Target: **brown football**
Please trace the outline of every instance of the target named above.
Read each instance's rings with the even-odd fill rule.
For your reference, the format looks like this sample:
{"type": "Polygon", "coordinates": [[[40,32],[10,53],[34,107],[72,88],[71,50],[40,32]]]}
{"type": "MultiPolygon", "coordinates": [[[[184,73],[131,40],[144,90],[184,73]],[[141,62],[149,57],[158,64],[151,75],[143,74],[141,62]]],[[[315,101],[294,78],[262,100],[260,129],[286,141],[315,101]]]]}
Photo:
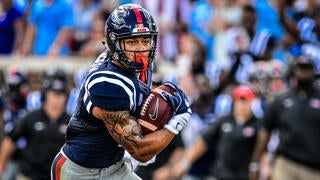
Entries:
{"type": "Polygon", "coordinates": [[[165,91],[172,95],[174,94],[174,89],[167,85],[162,85],[153,89],[147,97],[142,105],[138,121],[141,126],[142,131],[143,135],[145,135],[155,131],[162,128],[168,121],[173,115],[173,109],[170,103],[164,100],[161,96],[161,91],[165,91]]]}

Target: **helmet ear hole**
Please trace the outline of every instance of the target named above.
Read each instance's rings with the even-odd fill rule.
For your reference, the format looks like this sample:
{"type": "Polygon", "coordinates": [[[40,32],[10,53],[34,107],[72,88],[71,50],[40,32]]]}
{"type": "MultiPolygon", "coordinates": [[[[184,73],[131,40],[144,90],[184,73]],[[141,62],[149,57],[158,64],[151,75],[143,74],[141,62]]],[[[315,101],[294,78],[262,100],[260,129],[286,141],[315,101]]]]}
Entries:
{"type": "Polygon", "coordinates": [[[151,44],[150,53],[148,57],[147,56],[149,66],[154,59],[156,53],[157,37],[158,31],[154,20],[150,13],[139,5],[133,4],[126,4],[120,6],[112,12],[106,21],[105,26],[106,41],[109,52],[109,56],[113,61],[118,61],[130,72],[141,72],[145,70],[144,63],[134,62],[129,60],[124,53],[125,49],[121,48],[120,40],[124,39],[145,36],[151,37],[151,44]]]}

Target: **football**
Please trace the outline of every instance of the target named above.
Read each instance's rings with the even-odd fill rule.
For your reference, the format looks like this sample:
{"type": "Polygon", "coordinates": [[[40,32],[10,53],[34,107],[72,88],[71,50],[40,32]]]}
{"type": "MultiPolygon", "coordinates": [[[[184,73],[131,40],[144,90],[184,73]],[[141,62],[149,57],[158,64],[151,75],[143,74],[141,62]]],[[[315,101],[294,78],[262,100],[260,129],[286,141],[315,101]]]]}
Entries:
{"type": "Polygon", "coordinates": [[[162,85],[153,89],[147,97],[144,102],[141,108],[138,121],[141,127],[143,135],[145,135],[155,131],[162,128],[169,120],[173,115],[173,109],[170,103],[169,103],[162,98],[161,93],[163,91],[165,91],[172,95],[174,94],[174,89],[167,85],[162,85]]]}

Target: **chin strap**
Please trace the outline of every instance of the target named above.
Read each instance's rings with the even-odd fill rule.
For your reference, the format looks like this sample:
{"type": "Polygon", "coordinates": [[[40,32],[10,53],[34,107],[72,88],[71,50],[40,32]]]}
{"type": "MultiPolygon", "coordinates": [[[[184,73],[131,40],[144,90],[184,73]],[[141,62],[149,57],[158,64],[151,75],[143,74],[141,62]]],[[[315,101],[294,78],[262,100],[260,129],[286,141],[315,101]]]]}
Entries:
{"type": "Polygon", "coordinates": [[[140,72],[140,76],[139,78],[142,82],[147,83],[147,79],[148,77],[147,78],[148,62],[148,58],[145,54],[141,53],[136,53],[135,56],[135,62],[138,63],[143,64],[143,69],[141,73],[140,72]]]}

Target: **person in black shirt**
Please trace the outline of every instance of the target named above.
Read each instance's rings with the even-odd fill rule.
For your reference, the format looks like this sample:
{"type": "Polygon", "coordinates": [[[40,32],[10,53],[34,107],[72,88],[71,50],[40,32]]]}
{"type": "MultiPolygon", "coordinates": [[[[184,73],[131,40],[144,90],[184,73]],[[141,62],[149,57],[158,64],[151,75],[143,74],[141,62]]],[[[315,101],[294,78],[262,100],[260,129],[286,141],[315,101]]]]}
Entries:
{"type": "Polygon", "coordinates": [[[260,160],[262,155],[265,150],[271,134],[272,130],[277,129],[279,134],[279,142],[276,153],[275,161],[273,165],[273,174],[272,176],[274,180],[293,179],[299,180],[306,179],[320,179],[320,153],[319,155],[320,145],[319,141],[320,135],[320,123],[319,119],[320,115],[320,91],[314,87],[315,75],[315,66],[312,60],[304,56],[300,56],[294,64],[292,71],[292,88],[287,91],[280,94],[268,106],[265,113],[259,133],[259,136],[253,157],[249,167],[251,172],[250,176],[252,180],[256,180],[259,178],[260,164],[260,160]]]}
{"type": "Polygon", "coordinates": [[[217,179],[248,179],[248,175],[249,173],[248,168],[254,148],[256,140],[259,120],[253,115],[251,106],[256,96],[253,90],[247,85],[238,85],[233,91],[233,108],[232,112],[218,119],[205,131],[203,135],[198,138],[191,147],[187,149],[181,161],[173,166],[173,171],[177,178],[180,177],[187,172],[191,165],[196,160],[213,145],[218,148],[217,151],[216,161],[214,165],[213,174],[217,179]]]}
{"type": "Polygon", "coordinates": [[[65,110],[65,105],[68,95],[67,82],[57,79],[44,81],[43,100],[43,106],[39,109],[37,109],[28,113],[18,121],[11,132],[7,134],[1,145],[0,160],[0,175],[5,170],[8,160],[17,146],[17,141],[20,137],[24,137],[27,143],[25,148],[21,151],[21,158],[19,158],[19,163],[21,171],[23,177],[29,178],[33,180],[37,180],[50,179],[50,173],[51,163],[56,154],[64,143],[65,134],[70,116],[65,110]]]}
{"type": "MultiPolygon", "coordinates": [[[[29,78],[26,73],[22,69],[15,67],[9,67],[4,73],[4,88],[3,97],[4,103],[3,116],[4,124],[3,128],[4,134],[9,134],[13,129],[14,124],[18,122],[27,112],[26,104],[27,100],[27,95],[29,91],[29,87],[28,84],[29,78]]],[[[22,137],[17,140],[17,145],[15,151],[11,156],[9,162],[7,163],[7,167],[5,172],[3,172],[2,178],[5,180],[15,180],[20,171],[19,169],[18,160],[21,154],[21,149],[23,149],[25,145],[25,139],[22,137]]]]}

